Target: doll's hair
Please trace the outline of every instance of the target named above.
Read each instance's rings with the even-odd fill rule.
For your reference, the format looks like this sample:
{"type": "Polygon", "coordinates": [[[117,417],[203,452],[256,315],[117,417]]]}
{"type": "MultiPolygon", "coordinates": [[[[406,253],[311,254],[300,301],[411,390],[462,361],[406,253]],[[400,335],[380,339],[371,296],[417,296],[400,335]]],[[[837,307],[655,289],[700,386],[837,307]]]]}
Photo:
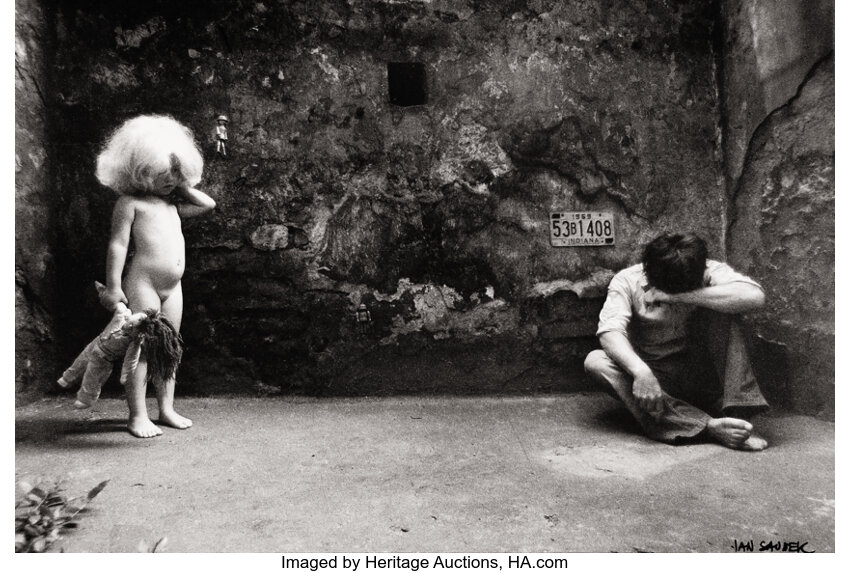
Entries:
{"type": "Polygon", "coordinates": [[[170,321],[161,312],[151,309],[143,311],[148,317],[142,320],[137,328],[136,333],[142,343],[142,354],[147,363],[147,373],[148,379],[156,384],[164,382],[174,377],[182,358],[183,348],[182,337],[170,321]]]}
{"type": "Polygon", "coordinates": [[[191,130],[170,117],[163,115],[144,115],[127,120],[109,137],[97,160],[96,176],[101,183],[120,194],[128,194],[149,192],[164,182],[192,186],[197,185],[202,177],[203,159],[195,143],[191,130]]]}

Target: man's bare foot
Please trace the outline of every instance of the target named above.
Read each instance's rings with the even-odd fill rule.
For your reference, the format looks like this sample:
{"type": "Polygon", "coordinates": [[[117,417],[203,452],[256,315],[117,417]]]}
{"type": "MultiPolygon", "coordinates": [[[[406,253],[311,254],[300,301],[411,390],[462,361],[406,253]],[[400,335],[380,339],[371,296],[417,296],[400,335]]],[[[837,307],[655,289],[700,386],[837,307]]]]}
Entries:
{"type": "Polygon", "coordinates": [[[768,443],[766,439],[754,433],[752,433],[748,439],[743,443],[740,449],[748,451],[760,451],[765,449],[768,447],[768,443]]]}
{"type": "Polygon", "coordinates": [[[162,430],[155,425],[151,420],[146,417],[138,417],[136,418],[130,418],[128,422],[128,429],[133,436],[140,438],[149,438],[158,436],[162,434],[162,430]]]}
{"type": "Polygon", "coordinates": [[[177,412],[172,410],[167,412],[160,412],[159,423],[165,425],[178,429],[189,429],[193,424],[191,420],[176,413],[177,412]]]}
{"type": "MultiPolygon", "coordinates": [[[[715,439],[723,445],[733,449],[751,449],[744,446],[746,445],[752,436],[753,427],[749,422],[740,419],[726,417],[728,418],[714,418],[709,421],[706,427],[707,432],[715,439]]],[[[763,446],[766,447],[766,441],[763,446]]]]}

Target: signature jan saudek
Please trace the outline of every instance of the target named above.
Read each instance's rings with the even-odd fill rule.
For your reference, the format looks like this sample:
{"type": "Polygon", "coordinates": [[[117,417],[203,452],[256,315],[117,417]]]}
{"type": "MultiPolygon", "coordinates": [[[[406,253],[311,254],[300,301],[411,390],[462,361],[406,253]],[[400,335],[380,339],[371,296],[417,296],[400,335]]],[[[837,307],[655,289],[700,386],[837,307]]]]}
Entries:
{"type": "Polygon", "coordinates": [[[792,541],[766,540],[760,540],[756,546],[755,540],[739,540],[733,539],[732,547],[735,552],[777,552],[800,553],[814,553],[815,551],[807,547],[808,542],[792,541]]]}

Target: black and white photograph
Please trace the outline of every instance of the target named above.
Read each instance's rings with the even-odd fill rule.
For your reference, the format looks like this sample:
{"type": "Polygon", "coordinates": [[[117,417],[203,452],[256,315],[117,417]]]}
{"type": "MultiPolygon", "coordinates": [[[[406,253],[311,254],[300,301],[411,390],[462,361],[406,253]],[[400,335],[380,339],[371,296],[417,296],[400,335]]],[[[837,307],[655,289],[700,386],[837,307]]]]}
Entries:
{"type": "Polygon", "coordinates": [[[15,553],[49,553],[55,557],[13,556],[15,570],[83,563],[182,570],[189,565],[304,572],[582,570],[650,566],[657,570],[761,570],[745,553],[770,554],[770,568],[836,567],[836,307],[835,0],[17,0],[6,12],[14,37],[14,160],[14,454],[15,553]]]}

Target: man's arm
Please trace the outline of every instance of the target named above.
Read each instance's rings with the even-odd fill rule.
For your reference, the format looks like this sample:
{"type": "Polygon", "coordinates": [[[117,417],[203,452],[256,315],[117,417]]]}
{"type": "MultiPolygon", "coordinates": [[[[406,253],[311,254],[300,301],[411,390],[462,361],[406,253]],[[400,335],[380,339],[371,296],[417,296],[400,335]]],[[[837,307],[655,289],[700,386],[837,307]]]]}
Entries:
{"type": "Polygon", "coordinates": [[[659,383],[649,366],[636,353],[629,340],[621,331],[607,331],[599,335],[600,343],[603,349],[610,358],[634,378],[632,391],[640,407],[646,411],[651,412],[657,410],[661,405],[662,391],[659,383]]]}
{"type": "Polygon", "coordinates": [[[765,295],[761,288],[753,284],[745,282],[733,282],[725,284],[706,287],[682,293],[672,294],[653,288],[646,292],[644,299],[647,304],[656,303],[683,303],[702,307],[719,312],[732,314],[746,312],[762,307],[765,302],[765,295]]]}
{"type": "Polygon", "coordinates": [[[211,211],[215,208],[216,204],[214,200],[206,194],[194,188],[189,188],[177,187],[174,192],[174,196],[182,201],[177,203],[178,212],[182,218],[194,217],[205,214],[211,211]]]}
{"type": "Polygon", "coordinates": [[[632,292],[635,287],[628,279],[625,270],[615,276],[609,285],[606,300],[600,313],[600,323],[597,332],[602,348],[611,359],[633,377],[632,391],[640,407],[651,412],[659,407],[662,394],[660,386],[651,370],[635,351],[627,335],[632,316],[632,292]]]}

